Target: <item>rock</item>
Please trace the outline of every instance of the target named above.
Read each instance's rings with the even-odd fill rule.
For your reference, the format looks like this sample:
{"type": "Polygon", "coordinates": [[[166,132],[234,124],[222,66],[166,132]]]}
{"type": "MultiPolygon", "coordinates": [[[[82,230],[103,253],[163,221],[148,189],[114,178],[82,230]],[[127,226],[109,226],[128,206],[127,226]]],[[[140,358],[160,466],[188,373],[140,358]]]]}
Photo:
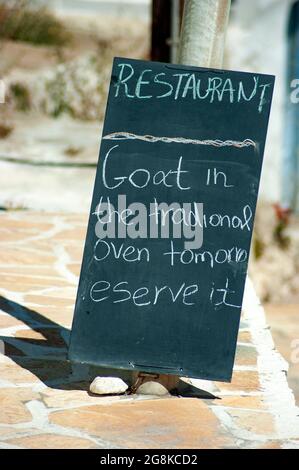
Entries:
{"type": "Polygon", "coordinates": [[[117,377],[96,377],[93,381],[90,386],[90,392],[100,395],[115,394],[120,394],[124,393],[128,389],[128,385],[121,379],[117,377]]]}
{"type": "Polygon", "coordinates": [[[161,384],[161,383],[153,381],[147,381],[139,386],[136,392],[137,394],[148,395],[152,395],[161,396],[165,395],[169,393],[166,387],[161,384]]]}

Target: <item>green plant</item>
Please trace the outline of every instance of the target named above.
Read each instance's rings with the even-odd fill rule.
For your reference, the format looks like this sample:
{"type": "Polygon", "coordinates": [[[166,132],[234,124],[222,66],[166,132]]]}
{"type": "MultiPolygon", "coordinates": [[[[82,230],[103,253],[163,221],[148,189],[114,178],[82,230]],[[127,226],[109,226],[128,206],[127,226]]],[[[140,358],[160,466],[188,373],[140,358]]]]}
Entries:
{"type": "Polygon", "coordinates": [[[45,80],[45,97],[42,102],[42,107],[45,112],[53,117],[58,117],[63,114],[67,114],[73,118],[86,121],[103,118],[104,110],[103,104],[105,101],[107,82],[108,80],[106,76],[110,69],[102,62],[102,70],[92,56],[79,61],[67,63],[60,63],[56,69],[54,74],[45,80]]]}
{"type": "Polygon", "coordinates": [[[33,43],[38,45],[61,46],[70,41],[71,36],[69,32],[61,22],[53,14],[43,7],[36,7],[32,1],[26,0],[10,2],[9,5],[0,4],[0,38],[33,43]]]}
{"type": "Polygon", "coordinates": [[[30,93],[27,87],[21,83],[17,82],[10,85],[10,92],[16,104],[16,108],[21,111],[26,111],[30,110],[31,106],[31,98],[30,93]]]}
{"type": "Polygon", "coordinates": [[[66,148],[64,152],[65,154],[66,155],[70,157],[74,157],[78,155],[82,152],[83,149],[79,147],[70,146],[66,148]]]}
{"type": "Polygon", "coordinates": [[[13,127],[9,125],[2,123],[0,123],[0,139],[3,139],[9,136],[11,133],[13,129],[13,127]]]}
{"type": "Polygon", "coordinates": [[[253,238],[253,250],[255,259],[259,259],[263,256],[265,249],[265,244],[257,234],[255,233],[254,237],[253,238]]]}
{"type": "Polygon", "coordinates": [[[285,231],[288,225],[287,221],[281,220],[277,223],[273,233],[274,239],[278,244],[280,248],[284,250],[288,248],[290,244],[290,239],[289,237],[285,235],[285,231]]]}
{"type": "Polygon", "coordinates": [[[52,108],[50,114],[52,117],[56,118],[65,113],[73,116],[73,111],[67,97],[67,83],[65,77],[65,71],[59,68],[54,78],[47,81],[45,87],[48,95],[52,104],[52,108]]]}

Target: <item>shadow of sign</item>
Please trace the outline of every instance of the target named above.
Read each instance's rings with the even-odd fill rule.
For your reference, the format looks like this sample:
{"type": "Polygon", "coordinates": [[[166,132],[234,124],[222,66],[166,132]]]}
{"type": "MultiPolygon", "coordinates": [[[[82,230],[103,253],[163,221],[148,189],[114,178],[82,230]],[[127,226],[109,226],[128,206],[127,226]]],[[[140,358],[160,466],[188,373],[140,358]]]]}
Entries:
{"type": "MultiPolygon", "coordinates": [[[[0,336],[0,364],[7,356],[19,366],[27,370],[50,388],[65,390],[88,390],[91,381],[96,375],[121,377],[130,382],[130,372],[80,364],[74,364],[67,360],[67,352],[70,330],[40,314],[36,311],[28,308],[0,295],[0,310],[24,323],[24,328],[18,337],[8,336],[0,336]],[[30,337],[25,337],[26,332],[30,337]]],[[[213,399],[218,398],[208,392],[200,390],[182,381],[179,388],[173,395],[194,398],[213,399]]]]}

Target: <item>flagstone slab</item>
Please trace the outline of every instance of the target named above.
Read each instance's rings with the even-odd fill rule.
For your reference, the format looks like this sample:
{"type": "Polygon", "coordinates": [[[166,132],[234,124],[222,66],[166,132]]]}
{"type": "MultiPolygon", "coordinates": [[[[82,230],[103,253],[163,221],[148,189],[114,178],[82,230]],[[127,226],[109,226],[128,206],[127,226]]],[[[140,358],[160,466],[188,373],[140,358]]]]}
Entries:
{"type": "Polygon", "coordinates": [[[232,383],[224,382],[217,382],[216,385],[217,389],[221,392],[235,392],[237,391],[246,393],[251,392],[260,391],[261,386],[260,384],[259,375],[257,371],[247,370],[234,370],[233,373],[232,383]]]}
{"type": "Polygon", "coordinates": [[[221,407],[231,408],[252,409],[260,411],[264,409],[267,409],[267,405],[262,395],[258,396],[247,396],[231,395],[226,396],[222,396],[210,401],[210,404],[221,407]]]}
{"type": "Polygon", "coordinates": [[[12,389],[4,388],[0,388],[0,424],[16,424],[28,422],[31,422],[32,416],[29,410],[25,407],[25,403],[35,399],[39,398],[39,395],[28,388],[18,388],[12,389]]]}
{"type": "Polygon", "coordinates": [[[6,441],[7,442],[25,449],[87,449],[91,449],[98,448],[96,444],[90,440],[82,438],[49,434],[42,434],[38,435],[17,438],[6,441]]]}
{"type": "Polygon", "coordinates": [[[106,406],[92,406],[78,409],[52,413],[49,420],[54,424],[75,428],[99,437],[118,447],[135,448],[207,448],[230,447],[235,442],[226,434],[219,421],[207,405],[196,399],[190,399],[186,400],[171,398],[172,399],[152,400],[106,406]]]}

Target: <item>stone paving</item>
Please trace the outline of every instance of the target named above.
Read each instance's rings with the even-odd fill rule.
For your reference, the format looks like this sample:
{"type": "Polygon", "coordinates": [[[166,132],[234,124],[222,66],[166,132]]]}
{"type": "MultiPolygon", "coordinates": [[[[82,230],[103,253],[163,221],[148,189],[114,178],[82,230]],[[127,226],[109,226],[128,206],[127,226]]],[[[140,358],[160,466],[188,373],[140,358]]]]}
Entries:
{"type": "Polygon", "coordinates": [[[75,214],[59,214],[28,211],[8,211],[0,213],[0,382],[0,448],[255,448],[299,448],[299,418],[293,395],[287,384],[286,376],[287,364],[275,349],[263,312],[250,282],[247,283],[236,360],[232,383],[191,380],[199,389],[197,397],[170,396],[160,397],[131,395],[98,397],[87,392],[93,377],[105,373],[94,367],[71,364],[67,359],[67,349],[87,221],[87,216],[75,214]]]}

